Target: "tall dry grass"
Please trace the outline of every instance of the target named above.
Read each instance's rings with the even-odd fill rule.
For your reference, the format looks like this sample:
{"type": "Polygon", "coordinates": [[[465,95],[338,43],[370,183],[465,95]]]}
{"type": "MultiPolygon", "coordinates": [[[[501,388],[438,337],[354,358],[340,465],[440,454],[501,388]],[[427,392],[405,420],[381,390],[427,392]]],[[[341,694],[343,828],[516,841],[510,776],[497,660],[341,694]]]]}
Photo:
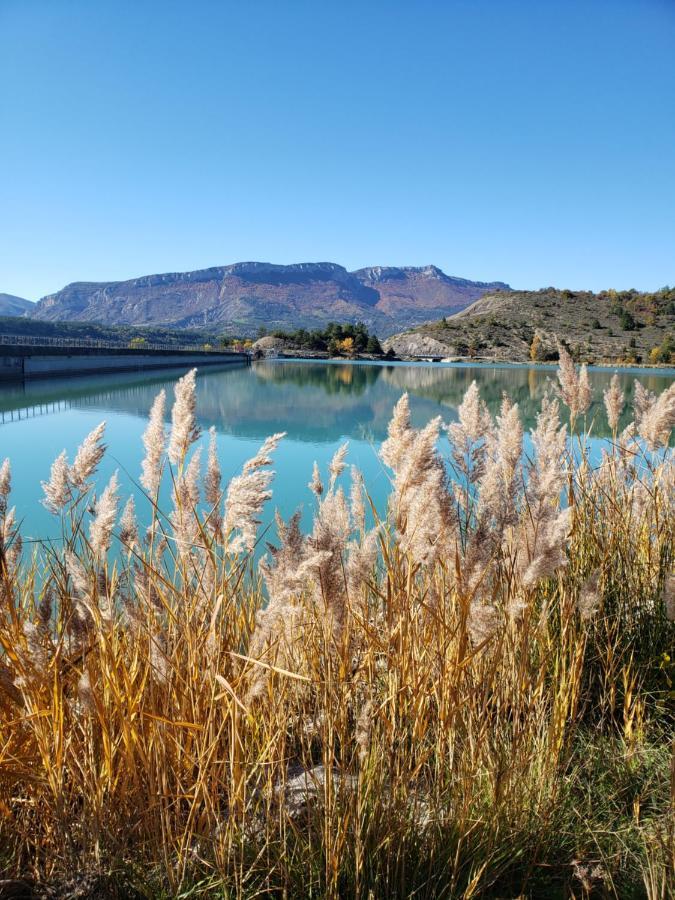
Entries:
{"type": "MultiPolygon", "coordinates": [[[[283,435],[274,435],[223,490],[213,434],[202,472],[193,372],[176,384],[171,431],[166,434],[163,393],[153,405],[145,438],[143,532],[132,500],[122,507],[117,476],[93,499],[95,472],[105,451],[103,426],[87,437],[72,464],[60,455],[44,488],[45,502],[62,523],[63,547],[23,556],[10,500],[10,464],[0,468],[0,864],[5,872],[48,881],[79,873],[112,873],[108,893],[145,895],[427,897],[612,895],[667,898],[674,859],[672,739],[674,467],[668,440],[675,418],[675,386],[658,398],[639,391],[634,425],[617,433],[624,402],[616,382],[604,396],[614,439],[599,465],[591,465],[584,438],[570,440],[553,396],[545,399],[526,453],[518,411],[506,398],[495,422],[472,385],[439,447],[440,419],[417,431],[411,425],[406,396],[397,404],[381,454],[393,477],[388,517],[374,522],[362,477],[353,467],[346,491],[346,447],[309,482],[316,506],[311,534],[301,533],[298,516],[277,523],[278,540],[258,567],[252,563],[261,511],[271,494],[273,452],[283,435]],[[161,512],[155,503],[164,478],[173,486],[173,509],[161,512]]],[[[559,394],[578,420],[591,402],[588,380],[563,357],[559,394]]]]}

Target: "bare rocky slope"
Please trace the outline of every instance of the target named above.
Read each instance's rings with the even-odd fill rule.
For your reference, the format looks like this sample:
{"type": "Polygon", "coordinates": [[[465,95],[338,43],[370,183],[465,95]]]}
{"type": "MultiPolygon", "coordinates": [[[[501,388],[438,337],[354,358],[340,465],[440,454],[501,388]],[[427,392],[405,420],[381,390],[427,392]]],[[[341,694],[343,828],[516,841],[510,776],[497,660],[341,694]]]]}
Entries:
{"type": "Polygon", "coordinates": [[[53,321],[86,321],[107,324],[158,325],[182,328],[217,326],[228,333],[253,334],[261,325],[268,329],[324,326],[328,321],[349,322],[361,321],[381,336],[461,310],[487,292],[497,289],[509,290],[508,285],[498,282],[486,283],[448,276],[436,267],[373,267],[350,272],[335,263],[307,263],[284,266],[253,261],[192,272],[145,276],[127,281],[98,283],[76,282],[40,300],[34,307],[35,318],[53,321]]]}
{"type": "Polygon", "coordinates": [[[385,350],[391,348],[398,356],[458,358],[479,358],[512,361],[544,361],[556,358],[557,340],[565,341],[578,359],[597,362],[675,362],[675,289],[666,288],[653,294],[631,291],[595,293],[548,288],[540,291],[489,292],[458,314],[389,337],[383,344],[385,350]],[[661,348],[655,358],[654,351],[661,348]]]}
{"type": "Polygon", "coordinates": [[[0,316],[16,316],[31,315],[31,311],[35,309],[35,304],[25,299],[12,295],[4,293],[0,293],[0,316]]]}

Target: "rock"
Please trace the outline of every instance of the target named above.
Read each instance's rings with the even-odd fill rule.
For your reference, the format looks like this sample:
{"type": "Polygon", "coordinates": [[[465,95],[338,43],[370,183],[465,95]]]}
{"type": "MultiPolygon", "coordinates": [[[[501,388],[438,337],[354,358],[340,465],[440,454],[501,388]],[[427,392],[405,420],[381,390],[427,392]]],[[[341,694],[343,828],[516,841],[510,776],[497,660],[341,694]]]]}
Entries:
{"type": "MultiPolygon", "coordinates": [[[[304,816],[313,805],[321,801],[324,795],[326,786],[326,770],[322,764],[309,769],[301,769],[284,783],[277,786],[276,790],[282,801],[287,812],[291,818],[296,819],[304,816]]],[[[351,791],[356,790],[358,779],[354,776],[342,776],[336,769],[329,773],[333,780],[334,790],[345,789],[351,791]]]]}
{"type": "Polygon", "coordinates": [[[386,340],[383,344],[385,351],[391,348],[397,356],[412,357],[446,357],[453,354],[453,348],[430,336],[414,333],[396,335],[386,340]]]}
{"type": "Polygon", "coordinates": [[[39,896],[35,893],[33,881],[27,879],[2,879],[0,882],[0,900],[33,900],[39,896]]]}

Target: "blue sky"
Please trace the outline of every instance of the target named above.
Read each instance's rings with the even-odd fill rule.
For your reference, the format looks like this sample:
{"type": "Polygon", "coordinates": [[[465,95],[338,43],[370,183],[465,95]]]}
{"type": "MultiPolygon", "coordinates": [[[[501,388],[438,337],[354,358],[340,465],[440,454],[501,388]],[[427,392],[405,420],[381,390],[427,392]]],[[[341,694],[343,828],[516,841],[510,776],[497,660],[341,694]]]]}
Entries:
{"type": "Polygon", "coordinates": [[[0,0],[0,291],[35,299],[75,280],[111,280],[253,259],[283,263],[328,260],[348,266],[437,264],[449,273],[483,280],[502,279],[518,287],[656,288],[675,281],[675,0],[504,0],[379,2],[375,0],[261,0],[172,2],[167,0],[0,0]]]}

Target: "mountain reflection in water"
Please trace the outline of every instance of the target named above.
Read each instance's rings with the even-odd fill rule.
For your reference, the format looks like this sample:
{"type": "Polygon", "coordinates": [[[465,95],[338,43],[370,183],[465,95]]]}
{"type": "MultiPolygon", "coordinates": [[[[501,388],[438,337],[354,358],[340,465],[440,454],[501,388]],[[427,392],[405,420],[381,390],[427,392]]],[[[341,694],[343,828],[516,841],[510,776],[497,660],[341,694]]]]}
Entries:
{"type": "MultiPolygon", "coordinates": [[[[457,419],[457,408],[473,379],[493,414],[497,412],[504,392],[519,405],[526,430],[533,427],[543,394],[556,376],[553,368],[335,363],[296,361],[262,361],[249,366],[232,366],[203,370],[197,379],[197,413],[202,430],[215,426],[225,482],[235,474],[269,434],[281,431],[288,433],[275,454],[274,497],[263,515],[268,524],[276,507],[286,518],[299,506],[303,508],[303,524],[309,524],[313,499],[307,488],[314,459],[324,470],[341,441],[350,440],[349,461],[362,469],[375,505],[383,512],[389,488],[388,475],[376,452],[386,433],[393,407],[404,391],[409,393],[413,425],[420,427],[439,414],[446,424],[457,419]]],[[[40,480],[47,480],[52,461],[65,448],[71,459],[86,434],[102,420],[106,420],[106,441],[109,448],[99,473],[98,489],[119,468],[123,497],[135,492],[141,519],[149,504],[136,485],[143,453],[142,437],[153,398],[163,387],[167,392],[170,409],[174,383],[186,369],[93,376],[0,385],[0,461],[7,455],[12,461],[13,483],[12,502],[24,524],[23,535],[59,540],[60,524],[41,504],[40,480]]],[[[589,374],[596,398],[587,420],[592,430],[591,451],[597,456],[608,431],[602,396],[613,372],[596,369],[589,374]]],[[[635,376],[650,390],[660,392],[671,383],[673,373],[644,371],[620,373],[621,384],[630,402],[635,376]]],[[[160,508],[168,511],[172,505],[168,478],[160,498],[160,508]]],[[[448,443],[441,437],[441,450],[447,455],[448,443]]],[[[628,409],[624,414],[624,424],[631,418],[628,409]]]]}
{"type": "MultiPolygon", "coordinates": [[[[203,427],[213,425],[223,433],[260,440],[275,431],[284,430],[294,441],[333,442],[341,437],[361,438],[365,433],[375,442],[383,441],[393,405],[405,390],[410,394],[414,422],[419,426],[440,413],[446,421],[457,420],[457,408],[472,381],[477,381],[483,398],[493,414],[497,412],[504,394],[519,405],[526,429],[533,427],[542,397],[556,377],[554,368],[515,366],[466,366],[329,363],[301,361],[261,361],[249,366],[233,366],[202,371],[198,380],[198,416],[203,427]]],[[[156,394],[164,387],[169,395],[183,368],[159,373],[133,373],[31,381],[23,385],[0,386],[0,415],[7,422],[14,418],[58,412],[59,408],[96,409],[125,413],[145,418],[156,394]]],[[[590,377],[596,399],[587,416],[596,437],[609,436],[601,395],[613,374],[611,370],[591,370],[590,377]]],[[[659,393],[672,382],[672,374],[643,370],[618,372],[629,405],[636,376],[650,390],[659,393]]],[[[632,416],[628,408],[624,413],[623,424],[627,424],[632,416]]]]}

